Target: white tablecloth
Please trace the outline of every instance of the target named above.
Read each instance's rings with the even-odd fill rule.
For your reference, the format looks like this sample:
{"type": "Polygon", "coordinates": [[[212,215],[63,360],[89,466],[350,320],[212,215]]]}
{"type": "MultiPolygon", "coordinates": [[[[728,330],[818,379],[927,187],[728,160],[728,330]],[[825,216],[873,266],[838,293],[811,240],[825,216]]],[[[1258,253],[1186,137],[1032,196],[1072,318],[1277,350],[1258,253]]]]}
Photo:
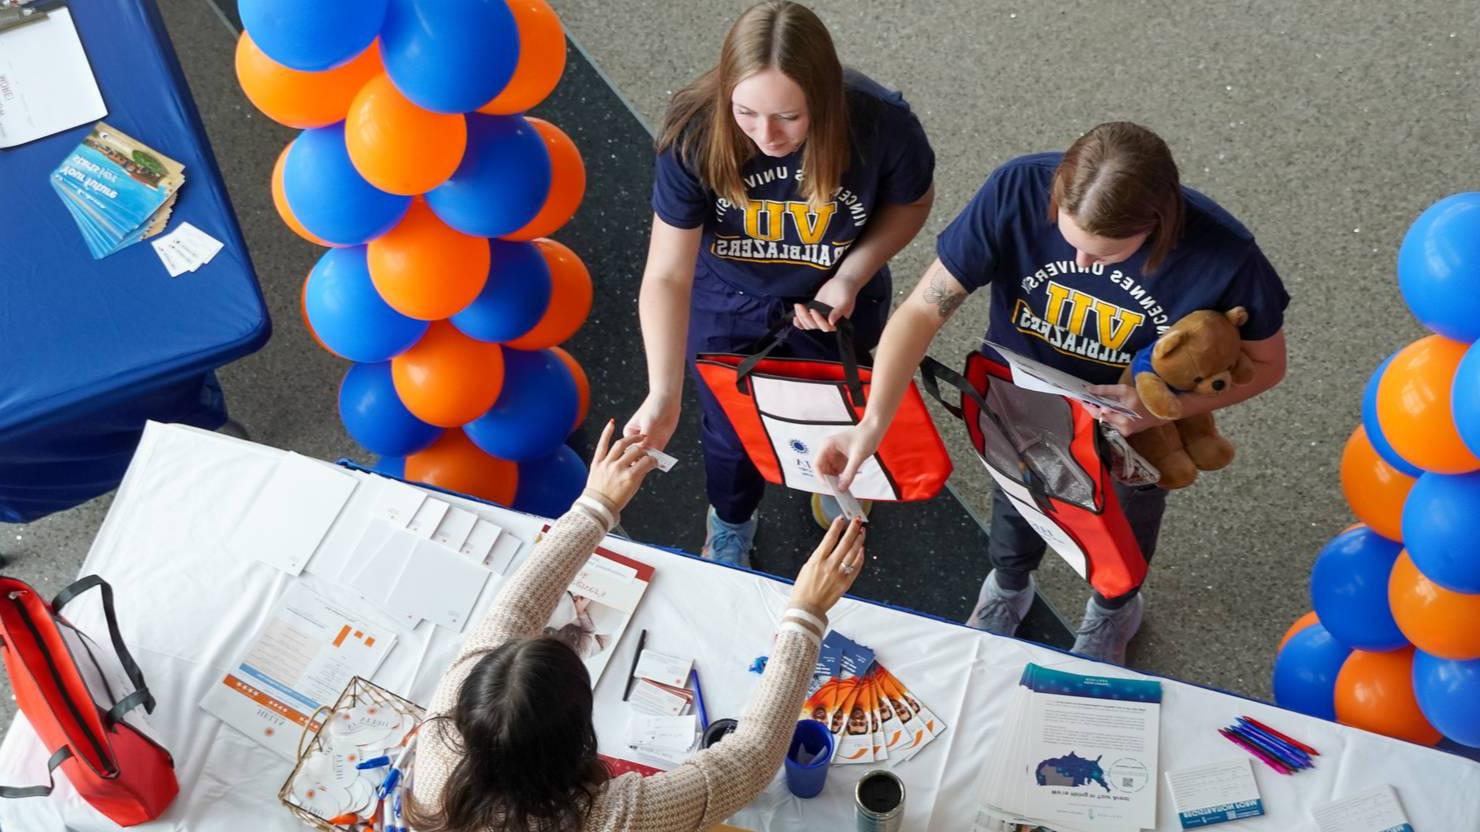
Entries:
{"type": "MultiPolygon", "coordinates": [[[[150,724],[175,757],[182,793],[162,819],[137,829],[193,832],[239,832],[245,820],[258,831],[303,829],[275,799],[291,765],[198,709],[199,703],[292,580],[323,581],[309,573],[294,579],[262,563],[234,558],[223,547],[284,452],[184,427],[151,424],[81,572],[101,575],[114,585],[121,627],[159,702],[150,724]]],[[[959,832],[971,829],[976,781],[1003,717],[1007,696],[1027,661],[1078,672],[1135,675],[1017,640],[993,637],[957,625],[847,599],[832,614],[834,628],[876,649],[879,658],[949,725],[949,731],[917,757],[894,768],[909,790],[904,830],[959,832]]],[[[1242,712],[1278,724],[1323,751],[1318,768],[1289,778],[1254,766],[1268,815],[1237,824],[1237,830],[1313,830],[1307,810],[1314,805],[1384,783],[1395,786],[1416,829],[1450,832],[1480,828],[1480,764],[1179,682],[1164,681],[1160,756],[1162,772],[1242,755],[1215,732],[1242,712]]],[[[649,644],[671,654],[698,656],[711,718],[738,715],[758,678],[746,668],[765,652],[789,587],[770,579],[615,538],[607,546],[655,565],[657,575],[596,692],[596,726],[604,748],[622,737],[625,715],[621,692],[639,628],[649,629],[649,644]]],[[[871,766],[833,766],[823,796],[806,802],[789,796],[781,776],[733,822],[753,830],[851,830],[853,786],[871,766]]],[[[425,624],[404,633],[374,680],[426,703],[461,636],[425,624]]],[[[60,777],[54,798],[0,801],[0,829],[10,832],[117,829],[94,813],[60,777]]],[[[45,781],[45,752],[22,717],[16,720],[0,746],[0,784],[27,785],[45,781]]],[[[529,541],[544,520],[448,497],[481,513],[529,541]]],[[[91,635],[105,634],[100,608],[80,600],[67,616],[91,635]]],[[[1159,784],[1158,829],[1178,828],[1164,781],[1159,784]]],[[[868,568],[889,568],[891,553],[876,553],[868,568]]],[[[480,615],[495,594],[493,582],[478,602],[480,615]]]]}

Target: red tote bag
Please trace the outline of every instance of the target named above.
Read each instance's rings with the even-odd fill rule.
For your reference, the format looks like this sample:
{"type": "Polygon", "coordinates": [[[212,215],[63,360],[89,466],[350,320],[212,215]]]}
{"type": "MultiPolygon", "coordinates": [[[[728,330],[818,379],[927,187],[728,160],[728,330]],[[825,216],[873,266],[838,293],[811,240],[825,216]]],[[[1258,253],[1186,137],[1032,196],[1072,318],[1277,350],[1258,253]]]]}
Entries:
{"type": "MultiPolygon", "coordinates": [[[[787,323],[775,328],[762,342],[765,346],[751,355],[707,353],[696,356],[699,376],[719,402],[752,461],[768,482],[808,492],[831,493],[812,467],[813,456],[823,439],[858,423],[864,413],[872,371],[858,365],[850,322],[843,318],[836,329],[841,361],[769,357],[793,328],[787,323]]],[[[936,496],[952,471],[949,455],[919,392],[912,382],[876,453],[860,467],[850,490],[856,498],[879,501],[920,501],[936,496]]],[[[832,310],[815,301],[807,305],[827,315],[832,310]]]]}
{"type": "Polygon", "coordinates": [[[999,488],[1039,535],[1103,596],[1115,598],[1140,586],[1148,568],[1113,486],[1110,462],[1113,456],[1095,421],[1079,402],[1065,397],[1013,386],[1010,368],[976,351],[968,356],[964,377],[928,356],[920,366],[927,392],[966,424],[971,443],[999,488]],[[939,384],[944,382],[960,390],[959,404],[943,399],[939,384]]]}
{"type": "MultiPolygon", "coordinates": [[[[170,754],[124,718],[138,706],[151,713],[155,705],[140,671],[123,642],[116,620],[111,587],[98,576],[88,576],[65,588],[49,605],[26,582],[0,576],[0,649],[19,708],[51,754],[48,764],[49,774],[59,769],[83,799],[105,816],[124,827],[156,819],[174,799],[179,789],[170,754]],[[61,608],[82,592],[95,588],[100,590],[112,646],[133,690],[125,690],[116,674],[105,669],[98,659],[99,646],[60,616],[61,608]]],[[[0,798],[18,799],[49,796],[55,782],[44,786],[0,786],[0,798]]]]}

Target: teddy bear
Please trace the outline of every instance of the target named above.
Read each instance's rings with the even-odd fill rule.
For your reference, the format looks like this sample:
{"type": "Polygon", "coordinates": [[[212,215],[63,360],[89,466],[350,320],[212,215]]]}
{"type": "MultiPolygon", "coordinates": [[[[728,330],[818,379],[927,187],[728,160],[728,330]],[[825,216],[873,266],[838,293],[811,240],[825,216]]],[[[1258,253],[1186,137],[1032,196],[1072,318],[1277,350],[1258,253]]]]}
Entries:
{"type": "Polygon", "coordinates": [[[1237,307],[1226,312],[1201,309],[1177,321],[1151,345],[1138,351],[1122,376],[1122,383],[1133,385],[1147,412],[1170,423],[1143,430],[1127,438],[1132,448],[1161,471],[1159,486],[1169,489],[1185,488],[1195,480],[1199,471],[1219,470],[1231,462],[1235,453],[1233,445],[1218,433],[1212,414],[1185,416],[1178,394],[1194,392],[1215,395],[1229,391],[1233,385],[1245,384],[1253,380],[1253,362],[1242,350],[1239,328],[1249,319],[1245,308],[1237,307]]]}

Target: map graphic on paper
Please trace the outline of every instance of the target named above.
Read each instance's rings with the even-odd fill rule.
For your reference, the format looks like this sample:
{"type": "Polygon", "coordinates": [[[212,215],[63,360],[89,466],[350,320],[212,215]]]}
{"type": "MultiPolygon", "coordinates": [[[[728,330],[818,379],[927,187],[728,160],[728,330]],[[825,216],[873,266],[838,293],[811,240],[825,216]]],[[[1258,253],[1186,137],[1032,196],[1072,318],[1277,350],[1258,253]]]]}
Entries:
{"type": "Polygon", "coordinates": [[[1036,768],[1036,781],[1041,786],[1059,786],[1078,787],[1096,783],[1108,793],[1110,788],[1105,778],[1105,773],[1100,764],[1100,758],[1090,760],[1079,756],[1072,751],[1065,756],[1043,760],[1036,768]]]}

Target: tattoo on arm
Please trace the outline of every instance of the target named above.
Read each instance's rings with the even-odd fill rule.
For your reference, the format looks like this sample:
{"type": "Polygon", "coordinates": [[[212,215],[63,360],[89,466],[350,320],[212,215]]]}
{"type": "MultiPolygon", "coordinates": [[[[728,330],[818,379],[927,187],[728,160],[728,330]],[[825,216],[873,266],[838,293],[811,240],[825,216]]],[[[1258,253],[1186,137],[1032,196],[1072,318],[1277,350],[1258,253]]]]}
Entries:
{"type": "Polygon", "coordinates": [[[936,307],[942,319],[947,319],[964,303],[967,297],[965,293],[951,291],[944,277],[937,274],[932,276],[923,296],[926,303],[936,307]]]}

